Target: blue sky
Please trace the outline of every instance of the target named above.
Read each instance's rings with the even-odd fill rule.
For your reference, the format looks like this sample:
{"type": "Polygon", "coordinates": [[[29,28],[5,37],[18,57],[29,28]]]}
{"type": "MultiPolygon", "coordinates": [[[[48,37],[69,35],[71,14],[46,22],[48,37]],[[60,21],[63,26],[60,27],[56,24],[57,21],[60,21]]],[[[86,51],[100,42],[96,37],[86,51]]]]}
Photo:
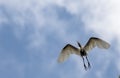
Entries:
{"type": "Polygon", "coordinates": [[[113,1],[115,0],[90,0],[92,1],[86,0],[73,0],[75,1],[67,0],[25,0],[1,0],[0,3],[0,77],[3,78],[117,78],[120,73],[120,51],[119,47],[120,45],[120,36],[119,38],[120,33],[119,29],[120,24],[119,20],[120,20],[119,0],[113,1]],[[111,47],[107,50],[103,50],[96,48],[91,51],[88,56],[92,66],[91,70],[85,71],[84,68],[81,57],[75,55],[71,55],[69,59],[62,63],[58,63],[57,60],[58,57],[62,48],[68,43],[78,47],[76,42],[79,41],[82,45],[86,45],[87,40],[92,36],[98,37],[105,40],[111,44],[111,47]]]}

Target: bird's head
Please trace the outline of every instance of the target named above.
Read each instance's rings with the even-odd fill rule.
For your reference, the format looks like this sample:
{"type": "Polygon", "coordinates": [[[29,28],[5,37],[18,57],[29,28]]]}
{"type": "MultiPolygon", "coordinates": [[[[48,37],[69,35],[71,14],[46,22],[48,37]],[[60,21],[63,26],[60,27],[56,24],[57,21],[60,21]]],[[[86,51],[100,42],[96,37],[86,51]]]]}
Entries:
{"type": "Polygon", "coordinates": [[[82,47],[78,41],[77,42],[78,45],[81,49],[82,47]]]}

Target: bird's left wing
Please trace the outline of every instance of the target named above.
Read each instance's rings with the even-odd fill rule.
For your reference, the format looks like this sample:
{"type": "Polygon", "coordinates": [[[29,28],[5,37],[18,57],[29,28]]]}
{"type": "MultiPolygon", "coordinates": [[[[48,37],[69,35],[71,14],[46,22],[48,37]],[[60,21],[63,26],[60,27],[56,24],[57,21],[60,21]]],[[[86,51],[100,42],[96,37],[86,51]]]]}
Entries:
{"type": "Polygon", "coordinates": [[[84,50],[88,52],[89,51],[95,47],[97,46],[99,48],[108,49],[110,46],[110,44],[103,40],[95,37],[91,37],[88,41],[84,48],[84,50]]]}
{"type": "Polygon", "coordinates": [[[62,50],[59,56],[58,61],[58,62],[62,62],[66,60],[70,55],[71,54],[75,54],[80,55],[79,49],[69,44],[67,44],[62,50]]]}

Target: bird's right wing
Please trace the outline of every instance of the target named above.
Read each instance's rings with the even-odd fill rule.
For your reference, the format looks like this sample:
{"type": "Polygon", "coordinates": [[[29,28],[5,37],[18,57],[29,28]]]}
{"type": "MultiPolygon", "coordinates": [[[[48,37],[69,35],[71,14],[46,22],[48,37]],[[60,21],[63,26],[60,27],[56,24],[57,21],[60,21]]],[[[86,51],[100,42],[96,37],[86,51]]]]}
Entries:
{"type": "Polygon", "coordinates": [[[107,49],[110,47],[110,44],[103,40],[98,38],[92,37],[91,37],[87,43],[84,48],[86,52],[87,51],[88,52],[89,51],[95,47],[97,46],[98,48],[107,49]]]}
{"type": "Polygon", "coordinates": [[[66,60],[70,55],[71,54],[75,54],[80,55],[79,49],[69,44],[67,44],[62,50],[59,56],[58,61],[58,62],[62,62],[66,60]]]}

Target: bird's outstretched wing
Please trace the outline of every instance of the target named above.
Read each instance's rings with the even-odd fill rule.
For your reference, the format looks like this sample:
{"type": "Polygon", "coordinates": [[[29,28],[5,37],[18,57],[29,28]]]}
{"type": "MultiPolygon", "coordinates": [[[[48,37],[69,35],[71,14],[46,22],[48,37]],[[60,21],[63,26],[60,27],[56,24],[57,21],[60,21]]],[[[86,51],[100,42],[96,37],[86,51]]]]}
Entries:
{"type": "Polygon", "coordinates": [[[86,45],[84,46],[84,50],[88,52],[89,51],[95,47],[97,46],[98,47],[104,49],[108,49],[110,46],[110,44],[103,40],[95,37],[91,37],[88,41],[86,45]]]}
{"type": "Polygon", "coordinates": [[[58,62],[62,62],[66,60],[70,55],[71,54],[75,54],[80,55],[79,49],[69,44],[67,44],[62,50],[59,56],[58,61],[58,62]]]}

